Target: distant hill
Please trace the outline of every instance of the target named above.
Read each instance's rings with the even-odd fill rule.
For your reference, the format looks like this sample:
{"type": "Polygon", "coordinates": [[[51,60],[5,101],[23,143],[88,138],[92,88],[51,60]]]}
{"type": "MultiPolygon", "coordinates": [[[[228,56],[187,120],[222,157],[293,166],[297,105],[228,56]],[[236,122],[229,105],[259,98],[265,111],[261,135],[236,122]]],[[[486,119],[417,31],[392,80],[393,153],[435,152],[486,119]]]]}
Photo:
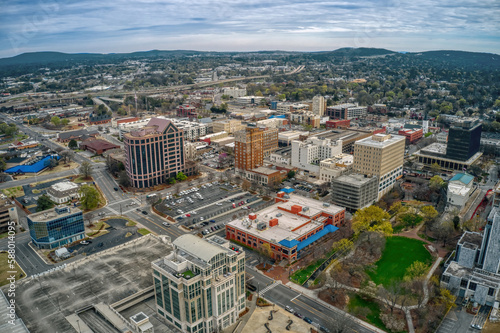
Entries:
{"type": "Polygon", "coordinates": [[[429,51],[417,53],[407,53],[407,56],[424,59],[437,65],[442,64],[453,65],[457,67],[480,67],[485,69],[488,68],[500,68],[500,55],[497,54],[461,51],[441,50],[443,51],[429,51]]]}
{"type": "Polygon", "coordinates": [[[395,54],[396,52],[390,50],[379,48],[342,48],[331,51],[321,52],[317,52],[311,53],[311,57],[318,60],[325,60],[329,58],[334,58],[345,57],[349,58],[360,57],[366,57],[386,55],[395,54]]]}

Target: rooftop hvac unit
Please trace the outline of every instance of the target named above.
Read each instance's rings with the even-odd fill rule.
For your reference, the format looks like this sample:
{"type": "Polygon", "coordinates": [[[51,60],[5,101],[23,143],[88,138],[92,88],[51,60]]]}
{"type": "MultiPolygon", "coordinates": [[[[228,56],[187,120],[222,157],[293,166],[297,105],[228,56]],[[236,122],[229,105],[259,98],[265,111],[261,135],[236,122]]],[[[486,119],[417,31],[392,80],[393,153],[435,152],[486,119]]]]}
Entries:
{"type": "Polygon", "coordinates": [[[323,205],[325,207],[329,207],[330,205],[330,203],[324,202],[323,205]]]}
{"type": "Polygon", "coordinates": [[[277,212],[276,217],[280,217],[284,214],[281,213],[278,213],[277,212]]]}
{"type": "Polygon", "coordinates": [[[302,210],[304,211],[304,212],[309,210],[309,207],[305,206],[305,208],[304,206],[302,210]]]}
{"type": "Polygon", "coordinates": [[[257,224],[257,229],[260,230],[264,230],[266,227],[266,223],[262,222],[257,224]]]}
{"type": "Polygon", "coordinates": [[[288,199],[290,199],[290,196],[287,194],[286,193],[283,197],[283,198],[288,199]]]}

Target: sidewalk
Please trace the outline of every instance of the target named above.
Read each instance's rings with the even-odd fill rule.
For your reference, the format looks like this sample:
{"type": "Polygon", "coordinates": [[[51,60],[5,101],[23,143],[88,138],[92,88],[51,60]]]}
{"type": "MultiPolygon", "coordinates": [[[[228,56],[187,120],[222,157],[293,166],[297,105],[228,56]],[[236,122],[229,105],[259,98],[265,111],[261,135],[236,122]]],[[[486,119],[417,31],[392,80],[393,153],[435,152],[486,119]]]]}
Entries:
{"type": "Polygon", "coordinates": [[[235,324],[232,325],[224,330],[224,333],[241,333],[242,331],[245,327],[249,319],[250,319],[256,308],[257,295],[253,293],[252,301],[250,301],[246,300],[246,305],[249,310],[246,314],[237,320],[235,324]]]}

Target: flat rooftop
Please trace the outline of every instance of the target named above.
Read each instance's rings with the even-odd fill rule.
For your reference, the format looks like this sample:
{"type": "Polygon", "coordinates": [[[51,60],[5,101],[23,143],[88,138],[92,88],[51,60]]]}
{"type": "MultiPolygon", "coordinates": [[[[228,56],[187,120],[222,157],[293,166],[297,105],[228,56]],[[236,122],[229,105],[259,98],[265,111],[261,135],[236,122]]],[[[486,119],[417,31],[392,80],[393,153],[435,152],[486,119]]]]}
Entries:
{"type": "MultiPolygon", "coordinates": [[[[160,238],[151,234],[104,252],[88,256],[82,259],[50,272],[33,277],[25,278],[17,282],[16,297],[16,311],[32,333],[59,332],[76,332],[71,324],[66,320],[66,316],[73,314],[78,310],[101,301],[108,304],[112,304],[153,285],[151,262],[166,255],[172,251],[171,245],[160,238]]],[[[140,311],[135,311],[131,316],[140,311]]]]}
{"type": "Polygon", "coordinates": [[[361,145],[378,148],[383,148],[391,145],[406,139],[404,136],[388,134],[376,134],[366,138],[362,139],[356,142],[357,145],[361,145]]]}
{"type": "Polygon", "coordinates": [[[372,180],[372,178],[376,177],[377,176],[369,177],[368,177],[362,174],[352,174],[348,175],[342,175],[333,180],[334,182],[338,182],[347,184],[358,187],[363,185],[367,183],[372,180]]]}
{"type": "Polygon", "coordinates": [[[59,191],[61,192],[79,188],[79,185],[75,183],[67,181],[63,182],[57,183],[51,186],[55,191],[59,191]]]}
{"type": "Polygon", "coordinates": [[[279,241],[289,238],[292,239],[297,239],[323,224],[322,217],[308,224],[312,217],[322,212],[326,212],[334,215],[344,210],[343,208],[332,204],[328,207],[323,206],[323,202],[301,196],[291,193],[287,202],[279,202],[260,211],[256,212],[257,220],[251,221],[248,216],[231,221],[228,225],[238,229],[247,230],[252,234],[256,234],[263,239],[279,241]],[[303,208],[308,207],[308,211],[299,212],[307,217],[297,215],[277,208],[280,207],[289,210],[295,205],[301,206],[303,208]],[[268,222],[272,219],[278,219],[278,225],[261,230],[257,230],[257,224],[261,222],[268,222]]]}
{"type": "Polygon", "coordinates": [[[52,208],[39,212],[29,215],[27,216],[34,222],[44,222],[52,220],[56,218],[60,218],[75,214],[81,212],[81,210],[80,209],[75,207],[64,206],[62,207],[58,207],[52,208]],[[64,209],[66,210],[59,213],[55,210],[59,209],[64,209]]]}
{"type": "Polygon", "coordinates": [[[426,153],[441,154],[446,155],[447,145],[443,143],[433,143],[428,146],[424,148],[423,148],[419,151],[424,154],[426,153]]]}
{"type": "Polygon", "coordinates": [[[371,135],[371,133],[367,131],[359,131],[338,129],[331,130],[315,134],[316,137],[331,139],[333,141],[341,140],[345,143],[351,141],[356,141],[365,138],[369,135],[371,135]]]}

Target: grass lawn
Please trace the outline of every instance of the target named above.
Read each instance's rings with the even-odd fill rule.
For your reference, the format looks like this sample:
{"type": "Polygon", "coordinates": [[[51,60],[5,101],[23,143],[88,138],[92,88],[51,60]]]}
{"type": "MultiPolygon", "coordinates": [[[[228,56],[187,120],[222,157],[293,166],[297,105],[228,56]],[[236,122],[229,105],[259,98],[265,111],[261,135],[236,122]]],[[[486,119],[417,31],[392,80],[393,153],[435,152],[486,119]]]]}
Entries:
{"type": "Polygon", "coordinates": [[[325,261],[325,259],[321,259],[312,263],[306,267],[302,269],[296,271],[292,274],[290,276],[290,280],[295,283],[302,285],[313,272],[325,261]]]}
{"type": "Polygon", "coordinates": [[[110,231],[104,230],[110,227],[108,224],[102,221],[95,224],[90,228],[93,232],[87,234],[88,237],[96,237],[101,236],[109,232],[110,231]]]}
{"type": "Polygon", "coordinates": [[[146,235],[152,232],[150,232],[150,231],[144,228],[140,228],[142,229],[138,229],[137,232],[141,233],[140,234],[145,236],[146,235]]]}
{"type": "Polygon", "coordinates": [[[9,198],[13,196],[16,197],[24,196],[25,194],[24,190],[23,190],[22,186],[19,186],[15,187],[4,189],[1,191],[9,198]]]}
{"type": "Polygon", "coordinates": [[[7,278],[12,274],[7,272],[10,271],[14,271],[18,272],[15,275],[16,280],[20,279],[22,274],[24,277],[24,274],[20,267],[15,263],[15,267],[16,268],[12,269],[9,267],[8,258],[8,253],[6,252],[0,252],[0,286],[2,286],[8,284],[7,278]]]}
{"type": "Polygon", "coordinates": [[[126,224],[126,226],[131,227],[136,225],[137,223],[133,221],[129,220],[126,224]]]}
{"type": "Polygon", "coordinates": [[[377,327],[387,331],[387,329],[384,324],[380,318],[381,311],[379,306],[376,302],[363,299],[359,295],[355,294],[350,294],[349,303],[347,307],[350,313],[355,315],[359,317],[359,313],[364,313],[366,317],[361,319],[366,319],[366,321],[370,323],[377,327]]]}
{"type": "Polygon", "coordinates": [[[423,246],[424,242],[417,240],[404,237],[393,236],[391,237],[387,237],[385,248],[379,261],[376,262],[377,269],[374,271],[367,271],[368,274],[377,285],[382,284],[386,286],[390,284],[392,280],[402,280],[408,267],[415,261],[420,261],[429,265],[432,263],[432,257],[428,250],[423,246]]]}

